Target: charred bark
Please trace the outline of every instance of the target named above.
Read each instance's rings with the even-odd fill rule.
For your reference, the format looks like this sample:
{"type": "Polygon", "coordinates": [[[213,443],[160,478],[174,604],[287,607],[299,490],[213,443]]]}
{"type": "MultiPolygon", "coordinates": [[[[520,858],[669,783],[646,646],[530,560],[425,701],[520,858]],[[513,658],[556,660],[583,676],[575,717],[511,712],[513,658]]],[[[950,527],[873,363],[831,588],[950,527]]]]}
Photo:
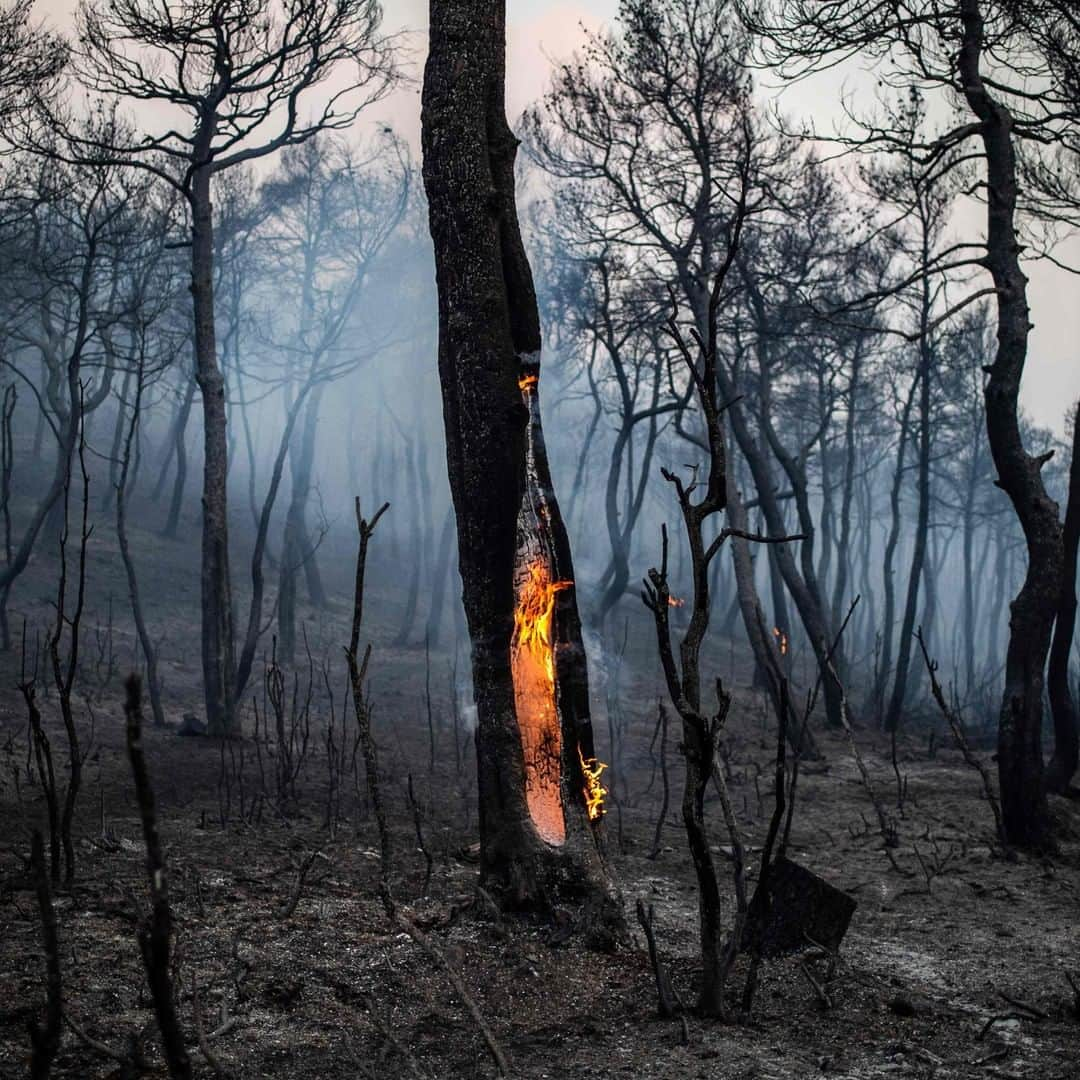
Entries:
{"type": "MultiPolygon", "coordinates": [[[[130,420],[123,441],[120,456],[120,472],[116,483],[115,510],[117,540],[128,586],[128,592],[137,634],[146,666],[147,678],[152,714],[155,727],[165,727],[165,722],[157,664],[158,656],[146,623],[134,560],[131,550],[127,530],[127,494],[131,479],[133,448],[138,436],[144,388],[144,371],[140,360],[136,380],[136,385],[130,420]]],[[[118,406],[122,418],[126,410],[122,401],[118,406]]]]}
{"type": "Polygon", "coordinates": [[[1016,224],[1018,194],[1014,120],[1009,110],[994,96],[983,77],[984,20],[981,0],[961,0],[960,11],[963,32],[957,63],[967,104],[978,120],[987,173],[987,248],[985,260],[996,290],[998,319],[997,349],[984,390],[989,443],[1000,486],[1010,498],[1027,542],[1028,565],[1024,583],[1012,604],[1005,670],[1005,687],[999,715],[998,762],[1004,822],[1009,841],[1017,846],[1038,848],[1050,843],[1041,743],[1042,701],[1047,657],[1061,593],[1064,564],[1063,532],[1056,502],[1047,493],[1040,473],[1050,455],[1029,455],[1020,431],[1018,398],[1027,355],[1030,315],[1027,299],[1027,280],[1022,270],[1016,224]]]}
{"type": "Polygon", "coordinates": [[[881,651],[876,674],[873,698],[879,722],[884,722],[885,694],[892,667],[892,650],[894,637],[895,597],[894,565],[901,532],[901,499],[910,429],[911,414],[915,400],[915,393],[919,381],[916,377],[905,399],[900,416],[896,458],[890,490],[890,525],[885,546],[883,568],[884,610],[881,651]]]}
{"type": "Polygon", "coordinates": [[[593,755],[586,665],[573,586],[555,592],[552,619],[552,668],[560,736],[559,795],[566,834],[561,844],[544,840],[529,812],[525,764],[511,658],[522,512],[542,507],[542,531],[534,540],[546,550],[552,582],[573,582],[569,544],[549,478],[540,425],[537,386],[541,342],[535,292],[517,221],[513,173],[517,142],[505,120],[505,10],[502,0],[433,0],[422,103],[423,171],[436,264],[439,305],[439,362],[450,485],[458,526],[459,562],[472,651],[473,679],[478,718],[477,741],[482,876],[510,903],[550,909],[562,898],[586,900],[586,927],[593,939],[608,945],[625,935],[625,921],[604,860],[601,821],[589,821],[582,763],[593,755]]]}
{"type": "MultiPolygon", "coordinates": [[[[171,446],[176,458],[176,469],[168,514],[162,533],[166,538],[176,538],[186,482],[187,466],[186,429],[194,399],[196,380],[192,378],[188,384],[176,419],[171,446]]],[[[159,483],[165,478],[169,462],[167,458],[159,475],[159,483]]],[[[157,499],[157,487],[152,498],[157,499]]]]}
{"type": "MultiPolygon", "coordinates": [[[[777,716],[784,717],[785,732],[795,754],[813,761],[822,757],[810,728],[800,722],[787,695],[779,693],[788,680],[779,643],[784,642],[783,649],[787,648],[786,639],[772,635],[767,631],[755,585],[746,511],[741,494],[730,477],[727,488],[727,509],[732,528],[737,530],[732,537],[732,550],[738,605],[757,665],[777,716]]],[[[777,624],[775,628],[787,635],[782,625],[777,624]]],[[[771,552],[777,545],[769,545],[771,552]]]]}
{"type": "MultiPolygon", "coordinates": [[[[930,509],[931,393],[931,370],[933,362],[933,346],[930,338],[931,294],[929,281],[924,277],[921,293],[918,384],[919,388],[919,413],[917,471],[918,508],[913,550],[903,617],[898,646],[896,671],[885,726],[890,731],[898,730],[908,690],[908,680],[919,596],[926,559],[930,509]]],[[[929,262],[928,232],[924,222],[922,256],[924,266],[929,262]]]]}
{"type": "MultiPolygon", "coordinates": [[[[213,290],[213,231],[209,168],[198,169],[192,183],[192,237],[191,287],[194,309],[196,379],[202,398],[204,429],[204,464],[201,585],[202,628],[202,660],[208,733],[217,736],[232,735],[234,727],[234,705],[233,618],[229,572],[227,510],[227,425],[224,379],[217,360],[213,290]]],[[[209,140],[213,136],[212,117],[201,137],[209,140]]]]}
{"type": "Polygon", "coordinates": [[[1068,498],[1064,522],[1064,570],[1048,667],[1048,695],[1053,719],[1055,747],[1046,775],[1047,790],[1059,794],[1074,793],[1070,783],[1080,764],[1080,738],[1076,705],[1069,686],[1069,659],[1072,647],[1077,611],[1076,585],[1078,548],[1080,544],[1080,455],[1077,451],[1076,423],[1080,420],[1080,409],[1074,411],[1073,441],[1070,466],[1068,498]]]}
{"type": "Polygon", "coordinates": [[[427,622],[426,637],[430,648],[438,649],[440,645],[446,592],[451,572],[451,550],[454,534],[454,523],[453,508],[449,507],[441,527],[433,573],[431,592],[431,599],[427,622]]]}
{"type": "Polygon", "coordinates": [[[279,571],[279,639],[283,659],[286,664],[293,663],[296,646],[296,581],[299,570],[303,568],[309,601],[314,607],[325,608],[327,599],[316,557],[316,543],[312,540],[307,518],[307,509],[311,493],[317,433],[317,423],[322,397],[322,384],[313,390],[308,399],[299,441],[290,445],[291,491],[285,525],[282,555],[279,571]]]}

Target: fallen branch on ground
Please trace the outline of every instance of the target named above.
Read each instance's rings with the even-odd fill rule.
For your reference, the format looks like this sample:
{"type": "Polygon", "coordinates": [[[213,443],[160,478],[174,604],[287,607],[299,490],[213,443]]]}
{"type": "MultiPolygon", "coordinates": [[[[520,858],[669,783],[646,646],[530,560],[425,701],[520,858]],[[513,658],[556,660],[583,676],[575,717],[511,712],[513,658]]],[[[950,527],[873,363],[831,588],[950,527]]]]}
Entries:
{"type": "Polygon", "coordinates": [[[444,952],[406,916],[395,910],[392,914],[393,921],[417,943],[431,959],[444,969],[455,991],[471,1015],[482,1036],[500,1076],[510,1076],[510,1065],[501,1047],[479,1009],[478,1005],[465,986],[460,976],[450,963],[444,952]]]}

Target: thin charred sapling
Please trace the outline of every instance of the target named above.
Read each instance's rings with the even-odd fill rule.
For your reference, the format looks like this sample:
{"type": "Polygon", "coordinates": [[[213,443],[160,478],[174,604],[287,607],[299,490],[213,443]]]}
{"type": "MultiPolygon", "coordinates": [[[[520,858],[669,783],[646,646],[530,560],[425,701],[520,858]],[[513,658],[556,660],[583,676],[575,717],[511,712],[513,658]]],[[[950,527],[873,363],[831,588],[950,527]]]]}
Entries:
{"type": "MultiPolygon", "coordinates": [[[[786,682],[789,641],[784,631],[777,625],[771,633],[767,630],[755,583],[750,541],[746,537],[749,527],[744,501],[733,476],[729,475],[727,491],[727,516],[732,526],[738,530],[732,537],[732,555],[737,603],[758,670],[764,677],[766,690],[770,696],[775,713],[782,708],[778,688],[786,682]]],[[[787,706],[789,714],[784,725],[795,756],[815,760],[822,758],[811,730],[805,725],[800,726],[788,699],[787,706]]]]}
{"type": "Polygon", "coordinates": [[[638,897],[635,907],[637,919],[645,936],[656,985],[658,1001],[658,1013],[663,1018],[672,1018],[682,1011],[682,1004],[675,991],[658,952],[654,927],[654,909],[651,904],[647,906],[642,899],[638,897]]]}
{"type": "Polygon", "coordinates": [[[381,876],[384,893],[389,887],[391,844],[379,774],[377,747],[372,728],[370,702],[366,693],[365,681],[371,654],[370,642],[365,648],[362,660],[358,655],[360,630],[363,614],[364,584],[368,546],[372,535],[381,517],[389,508],[389,503],[384,503],[370,520],[363,518],[359,496],[354,503],[359,537],[354,589],[354,604],[350,639],[346,654],[356,719],[365,766],[368,791],[379,835],[381,876]]]}
{"type": "MultiPolygon", "coordinates": [[[[13,420],[17,397],[17,387],[13,383],[5,386],[0,405],[0,519],[2,519],[4,556],[6,565],[10,566],[13,556],[10,502],[12,477],[14,464],[13,420]]],[[[10,648],[10,636],[7,612],[8,589],[0,590],[0,648],[6,651],[10,648]]]]}
{"type": "Polygon", "coordinates": [[[415,794],[412,775],[409,773],[407,780],[407,792],[409,805],[412,813],[415,834],[417,841],[417,846],[425,861],[425,875],[421,895],[427,895],[433,871],[433,858],[425,842],[422,826],[422,814],[420,806],[415,794]]]}
{"type": "Polygon", "coordinates": [[[660,568],[650,569],[641,597],[654,617],[659,652],[668,692],[682,723],[682,745],[686,774],[682,810],[699,892],[700,946],[703,971],[698,1007],[705,1015],[718,1016],[725,1014],[724,987],[742,941],[747,909],[744,849],[722,769],[717,762],[719,739],[731,705],[731,695],[716,681],[717,711],[711,716],[703,709],[700,652],[710,621],[710,565],[728,538],[736,533],[755,541],[786,542],[789,537],[769,538],[754,536],[728,526],[721,529],[708,541],[705,528],[727,507],[727,464],[722,405],[718,399],[717,362],[718,347],[717,314],[724,295],[724,280],[738,247],[746,203],[741,202],[730,235],[727,267],[714,278],[710,293],[708,338],[692,330],[692,347],[678,322],[678,310],[673,296],[668,328],[694,389],[708,455],[704,469],[693,466],[689,483],[665,468],[662,472],[675,491],[690,557],[692,592],[690,620],[679,644],[677,662],[670,623],[671,597],[668,576],[668,531],[663,525],[660,568]],[[725,943],[722,935],[720,886],[704,813],[705,796],[710,778],[714,778],[732,848],[737,911],[733,930],[725,943]]]}
{"type": "MultiPolygon", "coordinates": [[[[793,821],[800,763],[804,755],[798,749],[804,745],[810,721],[822,689],[824,673],[823,668],[819,665],[814,685],[807,693],[798,735],[794,743],[796,750],[791,769],[791,777],[786,798],[786,817],[778,854],[780,858],[785,855],[788,845],[793,821]]],[[[826,664],[830,663],[834,654],[858,604],[859,598],[855,598],[842,622],[832,645],[826,655],[826,664]]]]}
{"type": "Polygon", "coordinates": [[[657,725],[653,737],[652,744],[659,738],[659,767],[661,775],[662,789],[661,805],[657,818],[652,847],[649,855],[649,859],[655,859],[660,855],[663,829],[666,821],[669,804],[670,790],[667,761],[668,715],[664,702],[660,701],[658,705],[657,725]]]}
{"type": "Polygon", "coordinates": [[[1047,767],[1046,777],[1047,789],[1053,793],[1080,796],[1080,790],[1072,786],[1071,781],[1080,764],[1080,720],[1075,699],[1069,684],[1069,661],[1074,637],[1077,609],[1076,585],[1078,549],[1080,545],[1080,453],[1077,446],[1080,405],[1072,411],[1073,427],[1068,492],[1063,531],[1065,561],[1054,632],[1049,656],[1047,686],[1055,737],[1054,753],[1047,767]]]}
{"type": "Polygon", "coordinates": [[[64,881],[67,888],[72,884],[75,872],[75,855],[72,832],[76,802],[81,786],[84,752],[81,746],[73,708],[73,689],[78,670],[81,623],[85,604],[87,550],[92,529],[88,520],[89,494],[89,475],[86,468],[84,427],[80,423],[78,441],[78,459],[81,476],[82,504],[74,607],[69,615],[67,606],[68,592],[68,545],[69,541],[71,468],[66,475],[63,497],[63,529],[60,541],[60,573],[57,591],[56,620],[48,642],[48,650],[62,718],[67,739],[69,756],[67,785],[60,820],[60,837],[64,852],[64,881]],[[62,656],[62,645],[67,630],[67,652],[62,656]]]}
{"type": "MultiPolygon", "coordinates": [[[[861,778],[863,786],[874,809],[883,843],[892,862],[891,850],[899,845],[899,839],[895,822],[885,808],[874,783],[873,778],[858,746],[848,713],[845,711],[842,718],[842,726],[861,778]]],[[[842,698],[846,704],[846,689],[836,672],[831,658],[826,661],[826,671],[832,677],[839,688],[842,698]]],[[[857,596],[848,615],[858,602],[857,596]]]]}
{"type": "Polygon", "coordinates": [[[787,680],[783,679],[779,686],[777,714],[778,727],[774,783],[774,805],[766,838],[762,853],[757,883],[748,907],[747,936],[751,958],[743,993],[742,1006],[744,1012],[750,1013],[757,986],[758,971],[763,951],[763,936],[771,911],[770,879],[773,866],[773,852],[785,815],[787,782],[786,747],[789,707],[789,690],[787,680]]]}
{"type": "MultiPolygon", "coordinates": [[[[164,727],[165,723],[157,665],[158,655],[146,623],[134,560],[131,551],[127,530],[127,494],[132,471],[133,451],[141,418],[142,401],[145,385],[144,358],[140,355],[137,367],[134,395],[131,405],[131,417],[124,437],[119,475],[116,486],[116,502],[115,507],[118,544],[127,580],[129,597],[137,634],[144,659],[153,720],[156,727],[164,727]]],[[[122,413],[125,405],[122,401],[118,407],[122,413]]]]}
{"type": "Polygon", "coordinates": [[[33,1080],[47,1080],[61,1040],[62,998],[62,986],[56,916],[51,893],[49,872],[45,861],[42,834],[36,828],[31,834],[31,861],[42,932],[42,943],[46,966],[46,1012],[44,1025],[40,1026],[35,1022],[29,1023],[32,1051],[30,1074],[33,1080]]]}
{"type": "Polygon", "coordinates": [[[983,791],[994,817],[996,837],[1003,850],[1008,850],[1008,840],[1003,818],[1001,805],[994,788],[989,769],[972,751],[964,730],[962,719],[947,701],[936,675],[938,665],[931,658],[920,626],[916,635],[930,681],[932,695],[948,725],[967,765],[978,772],[982,783],[983,791]]]}
{"type": "Polygon", "coordinates": [[[126,741],[142,826],[146,855],[146,864],[151,903],[149,918],[138,930],[138,939],[161,1037],[164,1055],[172,1080],[189,1080],[192,1071],[176,1007],[170,960],[172,952],[172,915],[167,882],[167,870],[158,829],[154,796],[142,746],[142,686],[139,677],[131,674],[125,683],[126,741]]]}
{"type": "MultiPolygon", "coordinates": [[[[36,682],[32,679],[28,680],[24,677],[18,687],[23,697],[28,713],[29,737],[32,743],[38,778],[45,798],[49,825],[50,877],[54,884],[60,881],[60,856],[61,840],[59,798],[50,740],[43,729],[41,714],[36,701],[36,682]]],[[[30,776],[28,762],[27,771],[30,776]]]]}

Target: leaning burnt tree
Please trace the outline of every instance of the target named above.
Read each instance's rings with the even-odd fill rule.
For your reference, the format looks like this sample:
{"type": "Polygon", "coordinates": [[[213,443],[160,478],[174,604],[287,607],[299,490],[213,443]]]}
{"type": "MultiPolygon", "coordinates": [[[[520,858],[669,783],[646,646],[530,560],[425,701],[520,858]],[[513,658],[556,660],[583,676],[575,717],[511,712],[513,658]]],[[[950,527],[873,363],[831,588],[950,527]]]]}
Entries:
{"type": "Polygon", "coordinates": [[[422,103],[423,172],[435,255],[439,304],[439,360],[450,485],[457,519],[463,598],[472,645],[473,680],[478,719],[477,742],[482,875],[509,904],[550,909],[562,899],[584,901],[586,930],[597,943],[611,944],[624,933],[621,909],[604,857],[601,788],[589,712],[588,681],[569,544],[548,470],[538,402],[541,340],[534,287],[517,220],[513,168],[518,143],[505,119],[505,0],[432,0],[422,103]]]}

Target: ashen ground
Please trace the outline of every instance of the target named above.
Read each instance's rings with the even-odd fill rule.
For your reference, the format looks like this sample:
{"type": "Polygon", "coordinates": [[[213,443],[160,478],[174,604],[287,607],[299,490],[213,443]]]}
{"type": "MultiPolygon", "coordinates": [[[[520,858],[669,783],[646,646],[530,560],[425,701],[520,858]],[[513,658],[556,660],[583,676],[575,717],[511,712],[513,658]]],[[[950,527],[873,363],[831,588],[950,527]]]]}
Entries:
{"type": "MultiPolygon", "coordinates": [[[[1003,861],[991,851],[992,819],[976,776],[942,740],[931,758],[925,735],[900,740],[899,764],[908,786],[895,868],[887,861],[848,749],[839,737],[821,736],[826,761],[803,769],[790,854],[859,900],[825,1009],[801,965],[821,978],[823,967],[810,956],[766,963],[752,1019],[729,1025],[688,1015],[686,1044],[680,1023],[657,1019],[653,978],[636,925],[634,946],[609,956],[586,952],[571,933],[524,918],[497,918],[476,891],[474,767],[467,737],[458,771],[453,753],[446,656],[431,661],[437,766],[430,772],[422,649],[392,649],[394,603],[375,589],[369,599],[377,725],[395,846],[393,892],[460,974],[520,1078],[1025,1077],[1037,1080],[1080,1078],[1080,1022],[1065,971],[1080,977],[1080,808],[1054,803],[1063,842],[1059,858],[1003,861]],[[411,772],[434,869],[429,889],[404,788],[411,772]]],[[[149,729],[145,741],[158,797],[178,934],[180,1012],[193,1042],[192,989],[197,987],[208,1031],[227,1023],[210,1048],[225,1074],[238,1077],[489,1077],[496,1074],[479,1032],[443,971],[407,935],[389,925],[378,900],[375,831],[349,749],[336,830],[324,828],[327,782],[324,709],[315,719],[296,798],[280,815],[268,799],[258,823],[240,821],[236,756],[242,752],[245,807],[261,786],[249,709],[246,740],[225,750],[231,805],[223,827],[222,746],[149,729]],[[301,861],[319,849],[293,913],[284,917],[301,861]]],[[[130,646],[126,629],[115,679],[103,687],[94,630],[108,591],[124,596],[108,541],[97,545],[83,687],[92,688],[96,728],[77,819],[78,881],[56,897],[66,1009],[89,1036],[118,1050],[143,1030],[150,1075],[164,1076],[134,930],[146,905],[143,848],[124,748],[120,677],[130,646]]],[[[694,1001],[696,896],[679,816],[680,766],[674,731],[668,745],[672,798],[659,856],[649,859],[661,788],[653,746],[657,681],[644,621],[618,685],[628,728],[616,785],[622,812],[609,802],[607,839],[629,914],[638,896],[654,904],[663,958],[684,1001],[694,1001]]],[[[26,777],[26,718],[17,694],[18,656],[0,656],[0,1065],[1,1078],[27,1075],[27,1022],[38,1015],[45,995],[34,894],[25,887],[26,829],[42,817],[40,792],[26,777]]],[[[749,844],[761,844],[770,811],[772,741],[758,695],[738,691],[728,738],[732,791],[749,844]]],[[[170,722],[198,703],[194,584],[185,556],[161,569],[186,583],[185,604],[159,600],[148,615],[178,646],[164,669],[170,722]]],[[[308,612],[316,662],[330,657],[340,729],[346,602],[325,613],[308,612]]],[[[53,1075],[84,1079],[122,1076],[119,1065],[66,1030],[53,1075]]],[[[884,746],[864,731],[859,738],[884,800],[895,810],[897,792],[884,746]]],[[[49,619],[49,567],[38,565],[21,585],[32,622],[49,619]]],[[[66,757],[52,697],[43,703],[58,765],[66,757]]],[[[274,747],[262,744],[266,788],[273,790],[274,747]]],[[[709,810],[716,845],[727,843],[715,803],[709,810]]],[[[744,657],[737,657],[734,681],[748,685],[744,657]]],[[[213,1075],[196,1051],[196,1075],[213,1075]]],[[[726,641],[713,661],[731,662],[726,641]]],[[[116,601],[117,627],[129,621],[116,601]]]]}

